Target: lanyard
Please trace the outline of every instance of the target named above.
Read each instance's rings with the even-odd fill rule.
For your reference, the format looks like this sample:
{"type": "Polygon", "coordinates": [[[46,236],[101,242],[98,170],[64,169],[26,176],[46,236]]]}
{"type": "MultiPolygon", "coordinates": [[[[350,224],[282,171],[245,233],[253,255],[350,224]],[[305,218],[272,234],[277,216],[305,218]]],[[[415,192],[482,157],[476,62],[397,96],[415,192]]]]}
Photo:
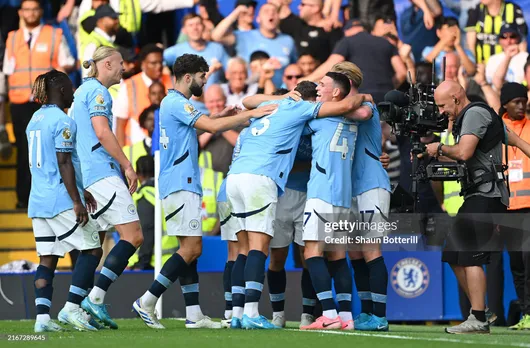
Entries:
{"type": "MultiPolygon", "coordinates": [[[[512,146],[513,155],[514,159],[517,159],[517,154],[518,148],[516,146],[512,146]]],[[[525,119],[520,131],[519,132],[518,137],[520,137],[522,133],[523,132],[527,121],[526,118],[525,119]]]]}

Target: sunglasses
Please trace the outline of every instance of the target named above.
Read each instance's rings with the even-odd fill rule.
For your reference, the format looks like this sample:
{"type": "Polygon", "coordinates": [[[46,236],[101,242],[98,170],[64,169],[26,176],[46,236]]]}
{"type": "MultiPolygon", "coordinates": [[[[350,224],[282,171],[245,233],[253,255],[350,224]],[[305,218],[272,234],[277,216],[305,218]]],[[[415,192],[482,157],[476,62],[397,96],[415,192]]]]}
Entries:
{"type": "Polygon", "coordinates": [[[302,78],[304,76],[302,75],[285,75],[285,77],[287,80],[298,79],[302,78]]]}
{"type": "Polygon", "coordinates": [[[514,34],[512,35],[504,35],[500,38],[505,39],[518,39],[519,37],[519,36],[514,34]]]}
{"type": "Polygon", "coordinates": [[[309,6],[318,6],[315,4],[310,4],[301,2],[301,3],[298,5],[302,7],[309,6]]]}

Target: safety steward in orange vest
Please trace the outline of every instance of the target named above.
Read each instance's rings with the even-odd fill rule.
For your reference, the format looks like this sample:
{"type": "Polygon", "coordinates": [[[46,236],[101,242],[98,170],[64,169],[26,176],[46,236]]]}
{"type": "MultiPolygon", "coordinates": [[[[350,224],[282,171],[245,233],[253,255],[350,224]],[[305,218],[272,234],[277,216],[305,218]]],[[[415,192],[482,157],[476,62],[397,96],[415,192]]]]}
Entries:
{"type": "Polygon", "coordinates": [[[28,160],[28,148],[25,130],[34,112],[38,110],[40,105],[33,102],[32,87],[35,80],[39,75],[47,72],[52,69],[70,70],[76,62],[71,55],[61,29],[41,24],[42,11],[39,0],[23,0],[19,11],[19,15],[23,22],[22,28],[9,33],[7,38],[3,70],[4,74],[8,76],[8,93],[14,133],[16,139],[17,153],[17,208],[26,208],[28,202],[31,183],[28,160]]]}
{"type": "Polygon", "coordinates": [[[121,87],[117,98],[114,104],[113,112],[117,119],[116,132],[117,138],[122,146],[136,143],[144,139],[146,135],[145,130],[142,130],[138,122],[138,118],[142,111],[151,105],[148,94],[148,89],[154,81],[160,81],[165,86],[166,90],[173,88],[171,77],[163,73],[163,50],[154,44],[147,44],[140,53],[141,72],[124,81],[121,87]]]}

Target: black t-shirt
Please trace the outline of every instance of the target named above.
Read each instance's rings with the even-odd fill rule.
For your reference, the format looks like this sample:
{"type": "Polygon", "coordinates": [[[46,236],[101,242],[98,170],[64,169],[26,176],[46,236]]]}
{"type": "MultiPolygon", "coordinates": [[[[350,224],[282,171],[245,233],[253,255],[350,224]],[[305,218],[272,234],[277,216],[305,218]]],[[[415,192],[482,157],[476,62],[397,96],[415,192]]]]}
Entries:
{"type": "Polygon", "coordinates": [[[398,55],[397,48],[389,43],[386,39],[374,36],[364,31],[353,36],[344,38],[339,41],[333,50],[333,54],[338,54],[342,56],[347,60],[357,65],[363,73],[363,82],[360,88],[360,92],[372,94],[374,101],[379,102],[383,101],[385,93],[394,89],[392,78],[394,75],[394,70],[391,63],[391,58],[398,55]]]}
{"type": "Polygon", "coordinates": [[[343,36],[342,29],[334,29],[330,32],[326,32],[324,29],[309,25],[299,17],[291,13],[288,17],[280,21],[280,28],[281,32],[290,35],[295,41],[297,45],[297,51],[299,56],[308,53],[312,55],[322,63],[329,57],[335,45],[343,36]]]}

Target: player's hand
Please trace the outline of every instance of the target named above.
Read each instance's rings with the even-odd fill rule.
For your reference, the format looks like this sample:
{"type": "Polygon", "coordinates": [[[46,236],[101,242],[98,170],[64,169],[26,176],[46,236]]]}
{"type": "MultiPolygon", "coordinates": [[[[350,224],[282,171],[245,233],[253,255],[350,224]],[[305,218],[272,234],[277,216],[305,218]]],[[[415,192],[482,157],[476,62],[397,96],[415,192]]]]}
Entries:
{"type": "Polygon", "coordinates": [[[138,178],[136,173],[132,167],[133,166],[129,166],[125,171],[125,175],[128,181],[129,185],[129,191],[131,195],[137,190],[138,178]]]}
{"type": "Polygon", "coordinates": [[[386,153],[383,152],[379,159],[382,164],[383,168],[387,169],[390,163],[390,156],[386,153]]]}
{"type": "Polygon", "coordinates": [[[86,190],[83,191],[86,207],[86,208],[89,213],[95,213],[97,209],[97,203],[91,193],[86,190]]]}
{"type": "Polygon", "coordinates": [[[74,212],[76,216],[76,221],[79,225],[84,226],[87,224],[89,219],[88,214],[86,209],[83,205],[81,201],[74,203],[74,212]]]}
{"type": "Polygon", "coordinates": [[[369,102],[373,104],[374,102],[373,97],[369,94],[361,94],[359,95],[363,97],[364,102],[369,102]]]}
{"type": "Polygon", "coordinates": [[[216,116],[218,117],[233,116],[238,114],[241,110],[242,109],[238,106],[231,105],[226,107],[216,116]]]}
{"type": "Polygon", "coordinates": [[[301,100],[302,100],[301,94],[298,92],[293,90],[286,94],[284,99],[289,97],[296,101],[297,102],[301,100]]]}
{"type": "Polygon", "coordinates": [[[278,107],[278,105],[276,104],[270,104],[258,108],[251,111],[252,115],[251,117],[256,118],[260,118],[264,116],[269,115],[275,111],[278,107]]]}

